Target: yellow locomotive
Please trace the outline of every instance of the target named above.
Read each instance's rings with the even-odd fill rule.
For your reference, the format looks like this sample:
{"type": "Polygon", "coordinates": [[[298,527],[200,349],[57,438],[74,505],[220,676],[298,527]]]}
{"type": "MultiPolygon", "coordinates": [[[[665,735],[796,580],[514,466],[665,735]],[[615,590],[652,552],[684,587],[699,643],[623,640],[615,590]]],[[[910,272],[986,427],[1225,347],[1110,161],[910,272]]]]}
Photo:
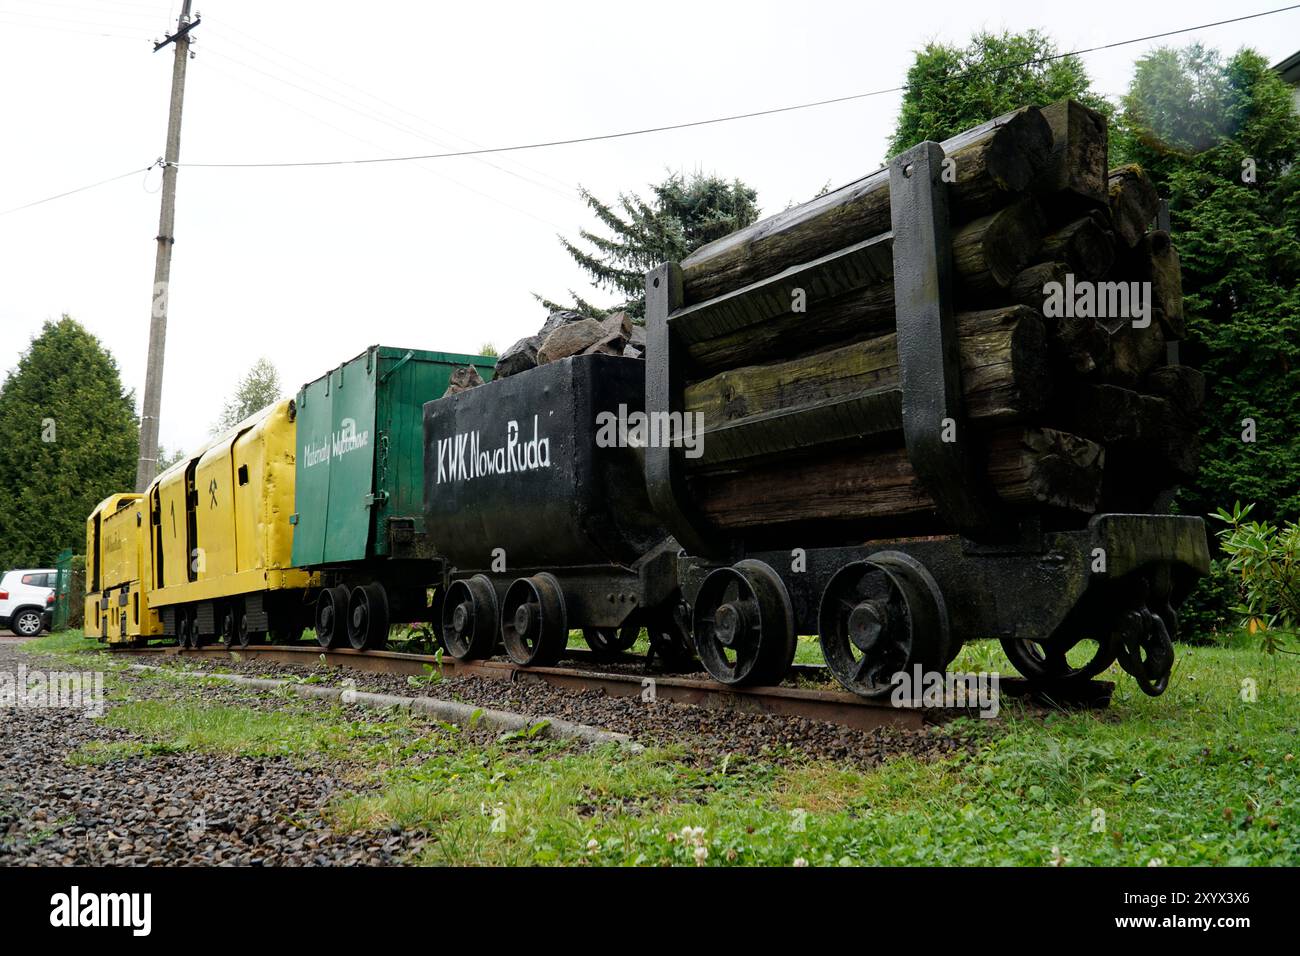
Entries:
{"type": "Polygon", "coordinates": [[[317,575],[292,566],[296,405],[288,398],[263,409],[160,474],[142,494],[115,494],[98,505],[87,520],[86,631],[111,644],[142,644],[152,637],[175,636],[183,646],[195,646],[213,635],[231,644],[257,643],[271,634],[278,640],[297,641],[310,617],[317,575]]]}
{"type": "Polygon", "coordinates": [[[424,529],[422,404],[446,392],[454,369],[473,364],[484,379],[492,376],[491,357],[374,346],[302,387],[295,400],[284,399],[256,413],[160,474],[142,494],[113,494],[98,505],[87,520],[86,632],[110,644],[139,644],[165,636],[191,648],[213,638],[234,646],[258,643],[270,636],[276,643],[296,643],[310,625],[323,646],[382,647],[391,623],[431,620],[428,590],[440,583],[443,568],[424,529]]]}

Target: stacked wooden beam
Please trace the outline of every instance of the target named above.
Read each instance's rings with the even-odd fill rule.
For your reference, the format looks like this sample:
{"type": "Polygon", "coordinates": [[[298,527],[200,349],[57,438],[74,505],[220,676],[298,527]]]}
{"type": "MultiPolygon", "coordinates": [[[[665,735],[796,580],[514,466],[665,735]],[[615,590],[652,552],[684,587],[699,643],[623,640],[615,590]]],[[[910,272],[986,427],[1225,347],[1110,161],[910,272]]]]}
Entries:
{"type": "MultiPolygon", "coordinates": [[[[1074,101],[1040,109],[1027,107],[946,141],[953,286],[965,412],[958,441],[967,442],[980,479],[1010,514],[1032,510],[1060,523],[1079,522],[1098,510],[1152,510],[1165,490],[1190,476],[1196,466],[1196,433],[1205,387],[1199,372],[1166,362],[1168,345],[1185,334],[1178,257],[1167,232],[1152,229],[1159,201],[1149,178],[1135,165],[1107,171],[1107,131],[1104,117],[1074,101]]],[[[748,529],[807,522],[892,522],[916,530],[939,521],[933,498],[916,474],[903,445],[898,403],[899,369],[894,308],[889,177],[884,170],[706,245],[682,262],[684,306],[672,321],[686,361],[685,409],[704,414],[704,455],[687,461],[690,487],[704,516],[723,528],[748,529]],[[840,280],[817,287],[818,263],[842,261],[840,280]],[[796,290],[786,308],[779,297],[796,290]]]]}

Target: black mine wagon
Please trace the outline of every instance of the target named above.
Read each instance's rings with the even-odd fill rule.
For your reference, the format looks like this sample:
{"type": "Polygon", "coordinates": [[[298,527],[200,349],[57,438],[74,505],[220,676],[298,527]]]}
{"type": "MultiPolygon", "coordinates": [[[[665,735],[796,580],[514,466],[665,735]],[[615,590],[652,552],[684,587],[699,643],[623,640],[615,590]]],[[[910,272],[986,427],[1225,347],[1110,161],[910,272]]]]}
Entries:
{"type": "Polygon", "coordinates": [[[569,629],[581,629],[592,648],[601,653],[628,647],[643,626],[660,635],[681,631],[676,624],[676,548],[648,504],[642,470],[642,450],[620,441],[618,429],[607,427],[603,438],[600,424],[643,411],[645,363],[605,354],[572,357],[425,404],[425,523],[450,570],[443,604],[443,636],[450,654],[461,659],[491,655],[501,637],[512,660],[525,664],[553,663],[566,649],[569,629]]]}

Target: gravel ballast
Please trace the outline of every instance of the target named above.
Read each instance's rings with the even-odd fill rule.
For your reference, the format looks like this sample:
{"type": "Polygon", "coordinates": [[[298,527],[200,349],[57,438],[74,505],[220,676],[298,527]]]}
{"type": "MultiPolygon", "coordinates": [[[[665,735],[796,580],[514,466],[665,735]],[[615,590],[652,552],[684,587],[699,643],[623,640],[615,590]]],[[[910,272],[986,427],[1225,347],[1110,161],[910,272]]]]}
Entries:
{"type": "MultiPolygon", "coordinates": [[[[99,765],[69,762],[68,758],[88,745],[140,742],[141,738],[77,711],[36,707],[0,709],[0,865],[384,865],[398,862],[425,838],[420,834],[397,831],[345,834],[332,831],[319,812],[337,795],[358,789],[350,778],[358,768],[333,765],[316,766],[294,756],[245,757],[187,749],[99,765]]],[[[272,709],[285,705],[266,694],[259,698],[221,687],[180,685],[175,681],[141,680],[130,689],[138,699],[180,693],[185,699],[272,709]]],[[[0,672],[17,673],[19,668],[65,671],[96,666],[93,657],[77,664],[21,653],[14,644],[0,645],[0,672]]]]}
{"type": "MultiPolygon", "coordinates": [[[[0,865],[383,865],[399,863],[414,854],[431,835],[395,828],[346,834],[332,830],[323,812],[336,798],[375,788],[373,768],[300,755],[238,756],[199,749],[148,751],[94,765],[68,757],[108,745],[143,749],[151,741],[76,711],[18,707],[0,709],[0,865]]],[[[668,747],[675,758],[704,765],[742,756],[786,764],[821,758],[867,768],[899,754],[936,757],[970,744],[938,726],[915,732],[888,728],[865,732],[802,718],[741,714],[632,697],[611,697],[597,691],[570,692],[539,682],[511,682],[468,676],[431,681],[324,666],[148,654],[111,662],[115,698],[236,706],[270,712],[318,713],[340,706],[335,693],[289,697],[284,692],[342,688],[405,699],[432,698],[464,708],[502,711],[531,723],[544,719],[623,735],[644,747],[668,747]],[[275,691],[244,683],[169,679],[131,669],[135,665],[294,682],[298,686],[275,691]]],[[[75,662],[24,653],[13,643],[0,644],[0,671],[93,669],[105,663],[91,654],[75,662]]],[[[500,736],[503,728],[480,723],[462,738],[468,745],[488,743],[500,736]]],[[[348,721],[384,721],[391,711],[345,704],[348,721]]],[[[584,747],[609,739],[600,734],[559,741],[567,746],[584,747]]],[[[410,719],[438,720],[405,703],[410,719]]]]}
{"type": "Polygon", "coordinates": [[[156,665],[283,679],[317,679],[338,687],[351,680],[359,691],[410,696],[423,695],[519,714],[531,720],[558,719],[623,734],[648,747],[667,746],[685,750],[707,760],[720,759],[729,754],[767,759],[780,763],[820,758],[869,768],[894,755],[936,756],[968,745],[939,724],[915,732],[889,727],[867,732],[807,718],[716,710],[659,700],[610,696],[599,690],[570,691],[539,681],[510,681],[474,676],[448,676],[433,684],[422,681],[414,687],[407,676],[312,664],[283,663],[246,658],[241,660],[175,656],[160,653],[132,659],[156,665]]]}

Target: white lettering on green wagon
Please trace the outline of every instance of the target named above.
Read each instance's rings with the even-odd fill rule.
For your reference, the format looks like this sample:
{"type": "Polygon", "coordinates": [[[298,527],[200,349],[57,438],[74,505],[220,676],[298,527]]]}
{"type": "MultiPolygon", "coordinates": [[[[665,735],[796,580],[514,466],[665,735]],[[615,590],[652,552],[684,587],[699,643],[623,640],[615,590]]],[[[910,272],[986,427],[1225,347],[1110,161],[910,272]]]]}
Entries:
{"type": "Polygon", "coordinates": [[[306,444],[303,449],[304,467],[309,467],[326,462],[331,456],[337,459],[350,452],[367,446],[369,434],[367,430],[358,433],[355,420],[351,418],[346,418],[341,421],[339,430],[318,445],[306,444]]]}

